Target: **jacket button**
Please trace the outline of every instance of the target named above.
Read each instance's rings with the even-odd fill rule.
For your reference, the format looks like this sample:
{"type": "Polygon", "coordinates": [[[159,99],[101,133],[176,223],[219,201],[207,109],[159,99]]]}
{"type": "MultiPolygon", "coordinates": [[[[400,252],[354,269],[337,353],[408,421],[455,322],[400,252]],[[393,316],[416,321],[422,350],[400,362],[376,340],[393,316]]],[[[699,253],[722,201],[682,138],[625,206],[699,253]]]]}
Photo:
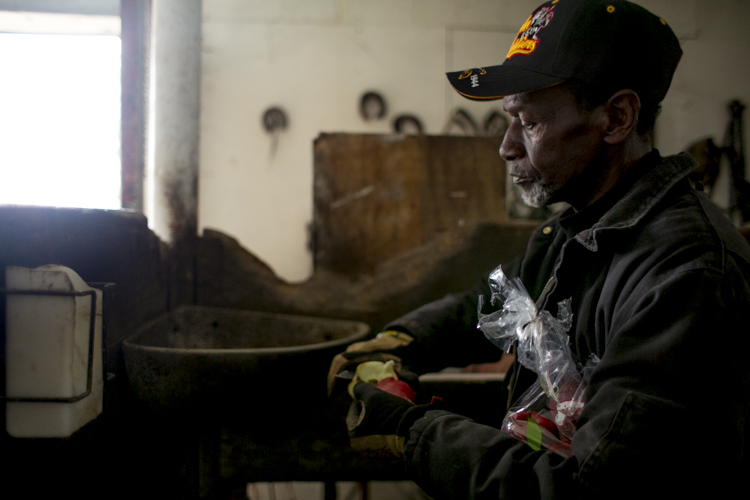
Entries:
{"type": "Polygon", "coordinates": [[[547,235],[551,233],[552,231],[552,227],[550,226],[546,226],[542,229],[542,233],[545,235],[547,235]]]}

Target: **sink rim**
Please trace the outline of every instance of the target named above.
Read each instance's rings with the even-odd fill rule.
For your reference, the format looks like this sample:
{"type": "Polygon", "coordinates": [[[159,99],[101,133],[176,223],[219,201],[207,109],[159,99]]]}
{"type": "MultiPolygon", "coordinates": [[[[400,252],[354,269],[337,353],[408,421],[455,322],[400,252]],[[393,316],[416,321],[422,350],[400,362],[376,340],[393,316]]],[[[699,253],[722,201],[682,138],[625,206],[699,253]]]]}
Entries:
{"type": "Polygon", "coordinates": [[[369,325],[360,321],[343,319],[318,317],[299,314],[279,313],[265,311],[234,309],[192,305],[181,305],[140,326],[135,333],[131,335],[123,341],[123,347],[129,350],[166,354],[175,353],[198,355],[235,355],[260,354],[281,354],[306,353],[311,351],[329,349],[336,346],[344,346],[362,340],[370,333],[371,329],[369,325]],[[316,322],[322,322],[355,325],[356,329],[354,333],[344,338],[315,343],[281,347],[241,348],[193,348],[152,346],[137,343],[138,337],[148,334],[148,328],[165,317],[176,313],[182,308],[187,309],[199,309],[238,313],[248,313],[256,315],[312,320],[316,322]]]}

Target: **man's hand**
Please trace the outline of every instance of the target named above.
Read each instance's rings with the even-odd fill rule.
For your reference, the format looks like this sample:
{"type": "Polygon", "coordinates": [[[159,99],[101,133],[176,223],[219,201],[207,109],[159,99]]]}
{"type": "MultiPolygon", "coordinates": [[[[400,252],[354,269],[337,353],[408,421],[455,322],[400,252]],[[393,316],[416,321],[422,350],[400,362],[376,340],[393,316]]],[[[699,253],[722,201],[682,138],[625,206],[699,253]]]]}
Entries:
{"type": "Polygon", "coordinates": [[[364,382],[360,382],[353,389],[354,401],[351,406],[347,418],[347,425],[349,433],[351,446],[356,450],[377,457],[400,457],[410,428],[414,422],[423,416],[426,411],[436,408],[435,404],[416,405],[407,399],[389,393],[364,382]]]}
{"type": "Polygon", "coordinates": [[[349,433],[351,446],[356,450],[375,456],[401,456],[405,438],[398,435],[399,424],[406,413],[417,406],[407,399],[390,394],[367,383],[361,382],[354,387],[353,392],[355,400],[351,405],[347,419],[347,426],[349,433]]]}
{"type": "Polygon", "coordinates": [[[360,381],[365,382],[378,388],[394,395],[408,399],[414,403],[416,400],[416,395],[419,385],[419,379],[417,375],[411,372],[401,370],[398,374],[395,370],[395,364],[392,359],[386,362],[376,361],[367,361],[362,363],[357,366],[352,379],[348,386],[348,392],[354,399],[353,389],[360,381]]]}
{"type": "Polygon", "coordinates": [[[385,361],[394,360],[394,367],[396,371],[401,371],[401,358],[395,354],[395,351],[410,344],[414,339],[405,333],[394,331],[380,332],[374,339],[352,344],[347,347],[346,351],[335,356],[330,366],[327,382],[328,394],[332,394],[337,375],[345,370],[367,361],[385,361]]]}

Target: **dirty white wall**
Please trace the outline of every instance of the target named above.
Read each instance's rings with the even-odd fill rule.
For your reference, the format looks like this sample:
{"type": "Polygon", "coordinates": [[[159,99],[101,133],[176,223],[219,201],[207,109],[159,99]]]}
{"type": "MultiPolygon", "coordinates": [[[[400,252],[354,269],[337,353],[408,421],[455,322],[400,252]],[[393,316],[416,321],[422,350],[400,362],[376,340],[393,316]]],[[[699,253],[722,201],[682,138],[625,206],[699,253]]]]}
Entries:
{"type": "MultiPolygon", "coordinates": [[[[320,132],[389,133],[393,117],[404,112],[418,116],[428,134],[440,133],[453,107],[462,106],[479,122],[501,103],[471,103],[450,91],[443,72],[502,62],[513,36],[540,0],[203,0],[203,28],[199,193],[199,228],[211,227],[232,235],[288,281],[302,281],[312,273],[311,256],[307,248],[307,226],[312,218],[312,142],[320,132]],[[371,89],[383,93],[389,109],[385,121],[366,122],[357,114],[360,96],[371,89]],[[261,126],[262,113],[270,106],[282,107],[289,117],[289,126],[277,139],[276,147],[261,126]]],[[[681,40],[685,54],[657,125],[657,146],[664,155],[677,152],[696,139],[711,135],[721,143],[728,120],[727,103],[734,98],[750,103],[750,29],[750,3],[746,0],[641,0],[640,4],[667,19],[681,40]]]]}

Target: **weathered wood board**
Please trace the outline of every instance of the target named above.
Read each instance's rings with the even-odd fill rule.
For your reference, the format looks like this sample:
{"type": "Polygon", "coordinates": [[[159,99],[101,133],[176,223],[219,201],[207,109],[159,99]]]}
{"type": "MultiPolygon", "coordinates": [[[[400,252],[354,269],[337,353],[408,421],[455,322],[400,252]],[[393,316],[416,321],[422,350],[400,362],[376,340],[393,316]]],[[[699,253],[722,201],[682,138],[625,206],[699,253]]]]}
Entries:
{"type": "Polygon", "coordinates": [[[505,200],[505,174],[504,163],[497,153],[502,139],[495,137],[322,134],[314,142],[314,268],[351,276],[372,275],[378,265],[422,245],[438,234],[450,233],[485,222],[508,222],[505,200]]]}

